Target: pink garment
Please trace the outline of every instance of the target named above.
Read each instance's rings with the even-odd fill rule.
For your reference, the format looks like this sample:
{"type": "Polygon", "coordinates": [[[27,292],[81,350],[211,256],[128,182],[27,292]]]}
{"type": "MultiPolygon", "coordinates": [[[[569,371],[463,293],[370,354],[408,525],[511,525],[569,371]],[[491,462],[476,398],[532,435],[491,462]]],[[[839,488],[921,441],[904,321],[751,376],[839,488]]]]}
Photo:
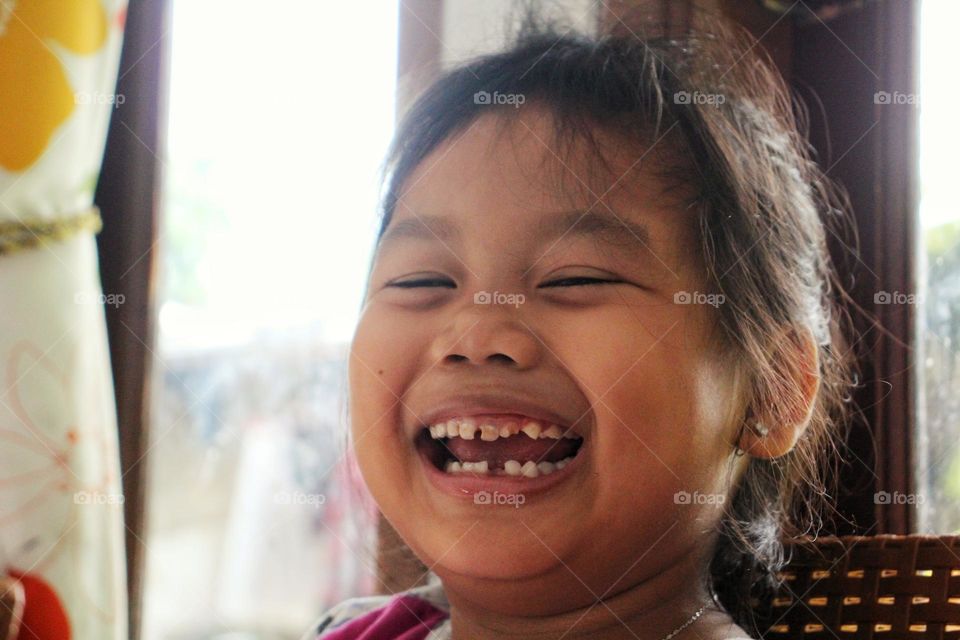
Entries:
{"type": "Polygon", "coordinates": [[[450,637],[449,608],[439,582],[389,596],[378,596],[352,599],[341,603],[327,612],[304,640],[428,640],[439,640],[450,637]]]}

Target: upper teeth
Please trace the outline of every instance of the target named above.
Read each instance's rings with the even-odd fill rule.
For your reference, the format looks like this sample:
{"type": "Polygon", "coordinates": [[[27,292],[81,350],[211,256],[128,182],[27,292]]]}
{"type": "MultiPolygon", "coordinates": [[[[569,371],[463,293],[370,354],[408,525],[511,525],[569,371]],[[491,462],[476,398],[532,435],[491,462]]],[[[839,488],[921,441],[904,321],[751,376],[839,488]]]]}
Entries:
{"type": "Polygon", "coordinates": [[[527,419],[520,421],[511,421],[497,425],[492,422],[485,422],[483,418],[464,417],[455,418],[429,426],[430,435],[435,439],[459,437],[468,440],[473,439],[479,434],[480,440],[491,441],[516,435],[521,431],[531,438],[536,439],[550,438],[555,439],[565,438],[576,439],[580,436],[555,424],[543,424],[535,420],[527,419]]]}

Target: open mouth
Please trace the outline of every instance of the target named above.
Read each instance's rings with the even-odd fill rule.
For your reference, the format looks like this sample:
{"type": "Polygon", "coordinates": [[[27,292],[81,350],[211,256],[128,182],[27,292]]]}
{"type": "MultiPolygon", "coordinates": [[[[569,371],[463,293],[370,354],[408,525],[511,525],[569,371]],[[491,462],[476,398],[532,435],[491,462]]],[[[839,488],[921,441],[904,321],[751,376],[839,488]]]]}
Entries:
{"type": "Polygon", "coordinates": [[[454,475],[466,473],[533,478],[562,469],[574,459],[583,444],[583,438],[570,428],[544,423],[525,416],[471,416],[451,419],[439,424],[423,426],[416,438],[416,446],[438,470],[454,475]]]}

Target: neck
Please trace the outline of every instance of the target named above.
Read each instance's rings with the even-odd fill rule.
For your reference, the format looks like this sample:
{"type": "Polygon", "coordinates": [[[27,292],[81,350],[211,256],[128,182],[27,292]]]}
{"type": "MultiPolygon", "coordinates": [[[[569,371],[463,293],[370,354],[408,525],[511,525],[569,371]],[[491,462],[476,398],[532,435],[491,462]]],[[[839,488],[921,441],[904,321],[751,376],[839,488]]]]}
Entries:
{"type": "MultiPolygon", "coordinates": [[[[611,640],[623,638],[660,640],[691,619],[697,611],[706,606],[702,616],[675,636],[673,640],[711,637],[695,631],[709,619],[711,627],[720,618],[730,620],[715,604],[704,583],[702,556],[696,553],[680,554],[672,563],[645,577],[635,567],[615,583],[626,587],[608,593],[591,589],[581,582],[565,567],[560,567],[554,575],[538,579],[535,584],[528,581],[492,584],[490,580],[480,584],[450,576],[443,577],[445,589],[451,608],[453,639],[513,639],[545,640],[562,637],[572,640],[602,639],[611,640]],[[513,606],[509,614],[498,604],[505,594],[515,603],[524,600],[522,593],[574,594],[588,592],[586,599],[571,595],[569,602],[553,600],[554,606],[550,612],[540,611],[530,614],[518,614],[513,606]]],[[[532,610],[540,608],[534,603],[532,610]]]]}

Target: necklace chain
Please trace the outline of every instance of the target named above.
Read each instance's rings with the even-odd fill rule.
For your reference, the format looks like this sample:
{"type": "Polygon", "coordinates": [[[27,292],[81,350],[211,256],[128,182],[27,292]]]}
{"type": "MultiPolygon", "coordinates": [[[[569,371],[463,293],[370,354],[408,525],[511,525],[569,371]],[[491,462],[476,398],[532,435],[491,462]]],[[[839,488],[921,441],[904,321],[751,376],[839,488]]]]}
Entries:
{"type": "Polygon", "coordinates": [[[662,640],[670,640],[683,630],[692,624],[705,612],[707,605],[703,605],[700,609],[693,614],[689,619],[661,639],[662,640]]]}
{"type": "MultiPolygon", "coordinates": [[[[659,640],[669,640],[695,622],[696,622],[699,617],[703,615],[703,612],[707,610],[707,605],[704,605],[698,609],[696,613],[689,617],[691,618],[659,640]]],[[[720,607],[720,602],[717,598],[717,594],[711,589],[710,595],[715,603],[720,607]]]]}

